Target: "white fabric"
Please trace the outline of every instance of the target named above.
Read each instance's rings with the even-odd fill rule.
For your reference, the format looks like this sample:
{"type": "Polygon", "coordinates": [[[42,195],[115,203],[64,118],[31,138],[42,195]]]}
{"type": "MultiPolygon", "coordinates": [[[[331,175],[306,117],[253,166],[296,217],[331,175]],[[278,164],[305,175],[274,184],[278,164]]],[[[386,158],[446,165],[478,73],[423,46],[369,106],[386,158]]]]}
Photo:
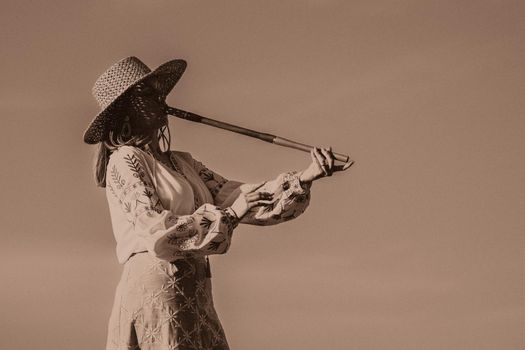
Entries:
{"type": "MultiPolygon", "coordinates": [[[[172,162],[179,166],[178,172],[157,160],[148,153],[132,146],[123,146],[112,153],[107,167],[106,184],[106,191],[114,234],[117,244],[117,259],[122,264],[134,253],[147,251],[161,259],[171,261],[185,256],[198,255],[221,254],[226,252],[231,242],[232,230],[238,223],[227,206],[231,204],[243,189],[242,183],[237,181],[229,181],[207,168],[188,153],[171,151],[172,162]]],[[[266,182],[259,190],[273,193],[273,205],[255,208],[243,217],[242,223],[261,225],[271,225],[297,217],[305,210],[309,202],[309,185],[301,184],[296,172],[287,172],[279,175],[276,179],[266,182]]]]}

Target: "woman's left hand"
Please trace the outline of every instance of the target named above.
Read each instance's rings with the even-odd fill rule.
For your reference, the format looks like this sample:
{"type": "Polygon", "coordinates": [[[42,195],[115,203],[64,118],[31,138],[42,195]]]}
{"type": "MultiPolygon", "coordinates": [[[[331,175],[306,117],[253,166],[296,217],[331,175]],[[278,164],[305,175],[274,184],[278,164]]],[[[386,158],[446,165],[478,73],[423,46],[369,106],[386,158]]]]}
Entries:
{"type": "Polygon", "coordinates": [[[301,182],[311,182],[320,178],[332,175],[334,171],[340,171],[345,170],[349,167],[342,166],[338,166],[334,165],[335,159],[332,153],[332,148],[322,148],[314,147],[310,153],[311,154],[312,162],[305,170],[301,172],[300,178],[301,182]]]}

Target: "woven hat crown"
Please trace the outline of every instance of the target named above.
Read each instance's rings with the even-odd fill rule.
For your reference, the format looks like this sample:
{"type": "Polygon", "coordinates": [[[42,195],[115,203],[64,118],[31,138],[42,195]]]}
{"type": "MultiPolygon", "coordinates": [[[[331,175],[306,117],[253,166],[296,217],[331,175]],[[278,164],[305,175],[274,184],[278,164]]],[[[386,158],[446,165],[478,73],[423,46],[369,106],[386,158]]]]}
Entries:
{"type": "Polygon", "coordinates": [[[152,71],[141,61],[136,57],[132,56],[123,59],[113,65],[101,75],[99,77],[96,81],[91,92],[102,109],[106,108],[113,101],[122,94],[131,86],[136,82],[152,71]]]}

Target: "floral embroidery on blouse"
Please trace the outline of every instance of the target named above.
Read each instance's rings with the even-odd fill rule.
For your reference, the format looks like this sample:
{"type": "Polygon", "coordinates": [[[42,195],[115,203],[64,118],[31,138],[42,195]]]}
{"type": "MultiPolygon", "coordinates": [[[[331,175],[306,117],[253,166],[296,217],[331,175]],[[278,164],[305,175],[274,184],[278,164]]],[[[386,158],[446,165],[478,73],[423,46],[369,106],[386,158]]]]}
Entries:
{"type": "Polygon", "coordinates": [[[171,260],[186,256],[195,255],[224,254],[229,248],[233,229],[238,225],[238,221],[230,209],[222,209],[210,203],[202,204],[192,215],[176,215],[163,207],[152,181],[145,153],[133,147],[123,146],[113,153],[109,162],[110,176],[107,180],[107,186],[111,194],[117,199],[122,211],[138,236],[144,240],[148,250],[160,259],[171,260]]]}

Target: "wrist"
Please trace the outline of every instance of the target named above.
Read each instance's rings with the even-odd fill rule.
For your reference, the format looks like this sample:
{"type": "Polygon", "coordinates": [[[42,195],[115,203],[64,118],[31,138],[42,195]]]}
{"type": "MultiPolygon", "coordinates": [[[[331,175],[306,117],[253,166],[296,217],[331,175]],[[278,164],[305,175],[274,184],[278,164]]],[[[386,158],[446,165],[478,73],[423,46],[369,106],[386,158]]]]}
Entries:
{"type": "MultiPolygon", "coordinates": [[[[231,230],[238,226],[241,220],[238,216],[236,212],[230,207],[226,207],[223,211],[224,214],[226,219],[227,224],[231,234],[231,230]]],[[[222,221],[224,218],[220,220],[222,221]]]]}
{"type": "Polygon", "coordinates": [[[240,220],[244,216],[247,211],[247,207],[241,201],[237,200],[228,207],[234,214],[234,216],[240,220]]]}
{"type": "Polygon", "coordinates": [[[286,196],[290,198],[295,195],[299,195],[308,192],[311,186],[311,180],[309,180],[308,176],[303,174],[304,173],[296,171],[292,171],[285,174],[282,181],[283,192],[286,196]]]}
{"type": "Polygon", "coordinates": [[[308,185],[311,184],[314,179],[311,176],[305,175],[305,171],[304,170],[299,173],[299,180],[301,183],[302,184],[308,185]]]}
{"type": "Polygon", "coordinates": [[[226,209],[225,207],[225,211],[229,213],[230,215],[234,217],[238,220],[240,220],[240,218],[236,211],[231,207],[227,207],[226,209]]]}

